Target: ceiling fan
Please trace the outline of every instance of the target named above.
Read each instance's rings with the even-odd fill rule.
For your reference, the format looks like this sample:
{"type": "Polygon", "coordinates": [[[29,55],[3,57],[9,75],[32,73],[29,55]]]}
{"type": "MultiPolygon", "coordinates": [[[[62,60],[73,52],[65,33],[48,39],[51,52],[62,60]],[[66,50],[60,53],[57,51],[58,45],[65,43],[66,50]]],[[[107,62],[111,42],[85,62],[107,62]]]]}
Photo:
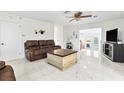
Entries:
{"type": "Polygon", "coordinates": [[[72,18],[72,19],[68,21],[70,22],[75,21],[73,20],[79,21],[83,18],[85,18],[96,17],[92,15],[83,15],[83,12],[79,12],[81,11],[74,13],[74,15],[67,18],[72,18]]]}

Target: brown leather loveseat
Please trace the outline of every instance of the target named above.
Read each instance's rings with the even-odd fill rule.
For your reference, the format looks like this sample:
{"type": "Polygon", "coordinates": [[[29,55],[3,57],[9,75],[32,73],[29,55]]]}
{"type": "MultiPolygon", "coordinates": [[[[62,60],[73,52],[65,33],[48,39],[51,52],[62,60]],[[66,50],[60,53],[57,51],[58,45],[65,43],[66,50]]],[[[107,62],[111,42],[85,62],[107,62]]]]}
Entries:
{"type": "Polygon", "coordinates": [[[25,55],[28,60],[33,61],[39,59],[48,57],[47,56],[47,52],[51,50],[59,49],[62,47],[60,46],[55,46],[54,40],[28,40],[24,43],[25,49],[25,55]]]}
{"type": "Polygon", "coordinates": [[[5,62],[4,61],[0,61],[0,81],[15,81],[16,80],[13,69],[10,65],[5,65],[5,62]]]}

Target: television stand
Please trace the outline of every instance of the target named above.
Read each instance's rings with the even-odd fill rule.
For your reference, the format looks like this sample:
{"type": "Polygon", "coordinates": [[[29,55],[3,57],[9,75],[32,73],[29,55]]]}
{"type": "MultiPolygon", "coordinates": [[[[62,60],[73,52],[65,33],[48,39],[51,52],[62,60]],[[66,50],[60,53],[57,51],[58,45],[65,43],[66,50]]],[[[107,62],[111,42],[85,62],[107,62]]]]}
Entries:
{"type": "Polygon", "coordinates": [[[116,42],[105,42],[103,45],[103,54],[108,58],[114,62],[120,62],[124,63],[124,44],[119,44],[116,42]]]}

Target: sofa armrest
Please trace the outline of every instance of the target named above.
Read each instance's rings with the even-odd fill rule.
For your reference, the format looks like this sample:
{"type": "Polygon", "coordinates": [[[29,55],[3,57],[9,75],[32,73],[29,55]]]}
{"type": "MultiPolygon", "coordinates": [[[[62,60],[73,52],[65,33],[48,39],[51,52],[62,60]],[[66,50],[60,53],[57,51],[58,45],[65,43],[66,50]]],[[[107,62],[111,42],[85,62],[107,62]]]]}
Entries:
{"type": "Polygon", "coordinates": [[[30,49],[26,49],[25,52],[26,53],[32,53],[34,51],[30,49]]]}
{"type": "Polygon", "coordinates": [[[5,61],[0,61],[0,70],[5,67],[5,61]]]}
{"type": "Polygon", "coordinates": [[[0,81],[16,81],[16,79],[13,68],[9,65],[6,65],[0,72],[1,72],[0,75],[0,81]]]}
{"type": "Polygon", "coordinates": [[[55,47],[54,45],[54,50],[57,49],[61,49],[61,46],[57,45],[55,47]]]}
{"type": "Polygon", "coordinates": [[[53,46],[55,47],[62,48],[60,47],[62,46],[58,45],[53,46]]]}
{"type": "Polygon", "coordinates": [[[35,51],[31,49],[27,49],[26,48],[25,53],[26,58],[30,60],[33,55],[33,51],[35,51]]]}

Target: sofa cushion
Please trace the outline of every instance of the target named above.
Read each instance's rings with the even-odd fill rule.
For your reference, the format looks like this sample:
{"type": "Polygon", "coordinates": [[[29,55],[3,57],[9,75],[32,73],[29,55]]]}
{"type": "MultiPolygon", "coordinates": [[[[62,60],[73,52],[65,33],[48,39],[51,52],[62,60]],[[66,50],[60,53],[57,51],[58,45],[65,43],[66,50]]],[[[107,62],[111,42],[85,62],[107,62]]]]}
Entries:
{"type": "Polygon", "coordinates": [[[50,46],[55,46],[54,40],[46,40],[47,46],[49,45],[50,46]]]}
{"type": "Polygon", "coordinates": [[[46,46],[46,40],[40,40],[38,41],[40,46],[46,46]]]}
{"type": "Polygon", "coordinates": [[[34,50],[33,53],[35,56],[40,55],[46,52],[45,51],[44,49],[37,49],[39,50],[34,50]]]}
{"type": "Polygon", "coordinates": [[[40,46],[41,49],[52,48],[54,46],[50,45],[46,45],[48,46],[40,46]]]}
{"type": "Polygon", "coordinates": [[[36,40],[30,40],[26,41],[26,46],[27,48],[32,47],[38,46],[38,41],[36,40]]]}
{"type": "Polygon", "coordinates": [[[5,66],[5,62],[4,61],[0,61],[0,69],[4,68],[5,66]]]}
{"type": "Polygon", "coordinates": [[[40,46],[40,49],[46,49],[48,47],[46,46],[40,46]]]}
{"type": "Polygon", "coordinates": [[[46,52],[53,50],[53,47],[48,47],[46,50],[46,52]]]}
{"type": "Polygon", "coordinates": [[[29,47],[28,49],[32,50],[39,49],[40,49],[39,46],[35,46],[37,47],[29,47]]]}

